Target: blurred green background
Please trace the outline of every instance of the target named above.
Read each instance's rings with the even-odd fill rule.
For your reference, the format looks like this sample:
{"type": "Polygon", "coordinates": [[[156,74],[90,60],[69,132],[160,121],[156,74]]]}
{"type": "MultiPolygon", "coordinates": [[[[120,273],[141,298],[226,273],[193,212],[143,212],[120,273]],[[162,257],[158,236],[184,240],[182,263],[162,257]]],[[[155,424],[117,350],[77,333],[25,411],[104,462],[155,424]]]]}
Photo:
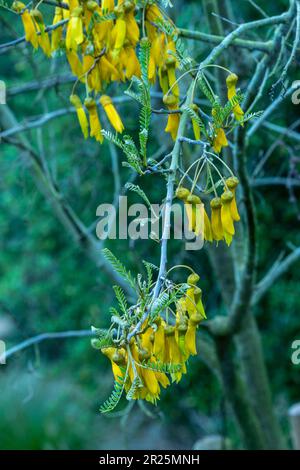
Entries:
{"type": "MultiPolygon", "coordinates": [[[[191,448],[199,438],[212,434],[224,434],[230,437],[235,448],[240,446],[230,411],[224,409],[224,398],[216,377],[201,359],[201,339],[199,343],[199,355],[190,360],[188,373],[180,383],[163,392],[157,407],[135,405],[126,413],[108,418],[98,412],[99,405],[109,395],[113,381],[109,362],[90,346],[89,337],[60,340],[50,340],[16,354],[0,367],[0,449],[165,449],[191,448]]],[[[29,159],[20,148],[0,142],[0,338],[6,341],[8,347],[39,333],[108,326],[109,322],[108,310],[113,301],[112,283],[101,269],[81,251],[55,217],[48,203],[37,188],[31,176],[29,159]]],[[[26,132],[26,137],[44,157],[64,196],[86,224],[95,230],[96,208],[101,202],[111,202],[113,195],[113,182],[109,149],[107,143],[100,147],[96,142],[83,140],[74,113],[50,121],[44,126],[26,132]]],[[[287,429],[286,410],[289,404],[300,400],[300,368],[291,364],[291,344],[294,339],[300,339],[299,303],[299,262],[274,285],[256,309],[276,408],[283,425],[287,429]]],[[[21,45],[0,56],[0,79],[5,81],[8,91],[7,102],[20,122],[69,106],[72,82],[47,89],[16,93],[16,87],[52,76],[69,74],[65,58],[58,56],[49,61],[39,52],[35,54],[30,46],[21,45]]],[[[285,186],[256,187],[255,196],[259,225],[259,272],[262,276],[281,252],[289,250],[287,244],[299,246],[299,209],[297,203],[298,189],[292,194],[285,186]]],[[[205,250],[184,253],[182,245],[174,242],[171,246],[170,262],[184,261],[194,266],[201,275],[207,314],[211,317],[224,312],[218,285],[205,250]]],[[[142,269],[142,258],[157,264],[159,248],[153,241],[122,242],[114,241],[107,244],[135,273],[142,269]]],[[[286,142],[275,147],[261,176],[287,176],[292,163],[291,158],[299,155],[299,142],[286,142]]],[[[174,0],[172,16],[179,26],[208,32],[200,2],[174,0]]],[[[4,9],[0,9],[0,45],[22,34],[21,21],[4,9]]],[[[254,142],[249,159],[253,168],[278,136],[261,129],[254,142]]],[[[168,147],[172,144],[162,130],[161,116],[154,116],[149,151],[150,156],[162,145],[168,147]]],[[[230,1],[240,22],[254,20],[262,16],[249,2],[230,1]]],[[[279,109],[276,123],[288,127],[299,117],[299,108],[287,102],[279,109]]],[[[141,184],[154,203],[162,199],[166,188],[150,175],[141,184]]],[[[137,132],[137,105],[131,102],[122,106],[120,112],[130,133],[137,132]]],[[[198,61],[205,57],[211,48],[207,43],[188,41],[187,48],[198,61]]],[[[269,15],[278,14],[286,8],[288,1],[260,2],[269,15]]],[[[110,96],[120,96],[127,86],[119,85],[109,89],[110,96]]],[[[267,94],[259,103],[258,110],[270,105],[271,96],[267,94]]],[[[122,184],[126,182],[130,174],[129,170],[121,169],[122,184]]],[[[247,86],[250,72],[246,68],[241,87],[247,86]]],[[[299,78],[299,54],[293,72],[295,79],[299,78]]],[[[225,58],[233,70],[236,57],[225,58]]],[[[268,30],[264,30],[261,35],[268,39],[268,30]]],[[[45,6],[44,11],[50,13],[51,7],[45,6]]],[[[121,411],[127,405],[122,401],[121,411]]]]}

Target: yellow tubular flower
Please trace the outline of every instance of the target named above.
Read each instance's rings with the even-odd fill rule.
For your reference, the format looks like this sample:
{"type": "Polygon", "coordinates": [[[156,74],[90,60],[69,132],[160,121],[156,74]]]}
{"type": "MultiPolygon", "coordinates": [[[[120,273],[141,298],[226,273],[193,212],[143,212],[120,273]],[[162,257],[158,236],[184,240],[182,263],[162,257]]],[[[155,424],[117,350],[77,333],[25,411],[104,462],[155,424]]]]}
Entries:
{"type": "Polygon", "coordinates": [[[21,13],[21,17],[24,29],[26,41],[31,43],[35,49],[38,48],[38,38],[35,27],[34,22],[31,16],[24,3],[18,1],[14,1],[12,5],[12,9],[17,12],[21,13]]]}
{"type": "Polygon", "coordinates": [[[206,211],[204,207],[204,239],[207,241],[212,242],[213,240],[213,236],[212,232],[211,223],[206,211]]]}
{"type": "Polygon", "coordinates": [[[156,67],[155,62],[153,57],[150,52],[149,62],[148,71],[148,78],[151,83],[154,84],[156,80],[156,67]]]}
{"type": "Polygon", "coordinates": [[[231,203],[230,210],[231,208],[231,215],[234,221],[238,221],[241,219],[240,218],[237,207],[236,200],[236,188],[239,183],[238,178],[237,178],[233,176],[226,180],[226,184],[229,190],[231,191],[233,195],[233,199],[231,203]]]}
{"type": "Polygon", "coordinates": [[[77,0],[70,0],[68,1],[69,5],[70,12],[72,12],[75,8],[79,7],[79,1],[77,0]]]}
{"type": "Polygon", "coordinates": [[[235,232],[232,215],[231,214],[231,203],[233,199],[233,195],[232,192],[227,190],[222,194],[221,199],[222,204],[221,213],[221,219],[224,232],[224,236],[227,244],[230,245],[233,236],[235,232]]]}
{"type": "Polygon", "coordinates": [[[142,347],[149,351],[150,355],[152,354],[154,339],[154,332],[152,327],[149,327],[141,336],[141,341],[142,347]]]}
{"type": "MultiPolygon", "coordinates": [[[[52,52],[58,49],[62,38],[62,27],[59,27],[52,31],[51,40],[51,50],[52,52]]],[[[61,21],[63,18],[63,13],[62,8],[56,6],[53,22],[52,24],[54,25],[61,21]]]]}
{"type": "Polygon", "coordinates": [[[66,46],[67,50],[72,50],[76,51],[78,47],[84,41],[83,26],[82,19],[83,7],[77,7],[73,9],[70,15],[70,19],[68,23],[66,37],[66,46]]]}
{"type": "Polygon", "coordinates": [[[175,333],[175,327],[173,326],[166,326],[165,331],[165,339],[166,345],[165,343],[166,354],[165,354],[167,361],[163,361],[165,362],[169,362],[173,364],[179,364],[182,362],[182,358],[177,342],[176,344],[175,333]]]}
{"type": "Polygon", "coordinates": [[[185,347],[188,355],[195,355],[197,354],[196,343],[196,330],[199,323],[201,322],[202,318],[200,314],[196,313],[194,313],[190,318],[188,324],[188,328],[185,337],[185,347]]]}
{"type": "Polygon", "coordinates": [[[126,359],[124,350],[116,350],[118,349],[112,347],[108,347],[101,350],[102,353],[110,359],[112,367],[113,374],[116,381],[119,382],[123,376],[123,375],[122,371],[120,367],[121,365],[125,366],[126,364],[126,359]]]}
{"type": "Polygon", "coordinates": [[[198,287],[196,287],[194,292],[194,296],[196,304],[196,309],[197,313],[201,315],[202,319],[207,319],[202,301],[202,290],[198,287]]]}
{"type": "Polygon", "coordinates": [[[103,80],[108,81],[110,81],[112,76],[114,76],[116,80],[121,78],[119,73],[118,71],[113,64],[110,63],[106,56],[102,56],[99,61],[102,73],[103,79],[103,80]]]}
{"type": "Polygon", "coordinates": [[[78,77],[81,77],[83,74],[82,64],[81,63],[76,52],[75,52],[71,50],[70,51],[66,51],[66,55],[71,69],[73,74],[78,77]]]}
{"type": "Polygon", "coordinates": [[[187,311],[189,316],[190,316],[195,313],[196,313],[196,305],[195,294],[194,296],[196,286],[193,286],[186,291],[186,296],[185,298],[187,311]]]}
{"type": "MultiPolygon", "coordinates": [[[[228,100],[232,100],[236,95],[236,85],[238,81],[238,77],[236,74],[232,73],[227,77],[226,82],[228,93],[228,100]]],[[[239,104],[238,104],[234,106],[233,111],[235,118],[237,121],[241,121],[243,119],[244,113],[242,109],[239,104]]]]}
{"type": "Polygon", "coordinates": [[[131,43],[133,46],[137,46],[136,45],[139,40],[140,35],[140,31],[134,15],[134,10],[135,6],[133,2],[129,1],[125,1],[123,5],[124,10],[125,14],[125,19],[127,27],[126,28],[126,34],[127,38],[131,43]]]}
{"type": "Polygon", "coordinates": [[[45,26],[42,13],[38,10],[36,9],[32,9],[34,10],[31,10],[30,14],[33,19],[36,28],[40,34],[38,36],[38,43],[39,45],[42,49],[45,54],[49,57],[51,56],[51,47],[49,37],[47,32],[45,32],[45,26]]]}
{"type": "MultiPolygon", "coordinates": [[[[180,117],[178,113],[171,113],[173,114],[169,114],[168,119],[167,125],[165,129],[166,132],[169,132],[173,140],[175,141],[177,136],[180,119],[180,117]]],[[[168,96],[164,96],[163,101],[166,106],[167,106],[169,110],[176,110],[178,106],[178,99],[173,95],[166,95],[168,96]]]]}
{"type": "Polygon", "coordinates": [[[167,68],[164,66],[160,68],[159,69],[158,73],[160,86],[163,93],[165,96],[167,93],[169,88],[168,77],[167,68]]]}
{"type": "Polygon", "coordinates": [[[89,131],[88,130],[88,121],[86,116],[85,111],[79,97],[76,95],[71,95],[70,97],[70,101],[72,105],[76,108],[76,111],[80,126],[85,139],[87,139],[89,131]]]}
{"type": "Polygon", "coordinates": [[[110,122],[114,128],[118,133],[122,133],[124,129],[124,126],[119,115],[114,106],[110,97],[106,95],[102,95],[100,99],[100,102],[103,107],[106,114],[110,122]]]}
{"type": "Polygon", "coordinates": [[[173,56],[169,56],[166,60],[166,65],[168,77],[169,88],[174,96],[178,99],[179,99],[179,93],[180,95],[179,87],[177,82],[175,70],[176,70],[176,60],[173,56]]]}
{"type": "Polygon", "coordinates": [[[114,0],[102,0],[101,5],[102,3],[102,10],[105,11],[111,12],[113,11],[115,6],[114,4],[114,0]]]}
{"type": "Polygon", "coordinates": [[[100,16],[101,11],[99,7],[97,2],[93,0],[89,0],[85,3],[84,4],[84,16],[85,24],[86,28],[88,28],[92,17],[95,11],[96,13],[97,9],[99,11],[97,12],[100,16]]]}
{"type": "Polygon", "coordinates": [[[124,15],[120,15],[117,19],[115,24],[114,29],[112,34],[115,35],[114,50],[114,56],[118,56],[119,53],[124,44],[126,36],[126,22],[124,19],[124,15]]]}
{"type": "Polygon", "coordinates": [[[157,29],[155,25],[152,23],[156,23],[158,19],[163,19],[163,17],[157,5],[153,4],[152,5],[148,5],[146,9],[146,14],[145,16],[146,20],[146,24],[147,34],[151,42],[154,40],[157,34],[157,29]]]}
{"type": "Polygon", "coordinates": [[[165,349],[165,323],[163,320],[159,319],[158,321],[157,319],[157,329],[154,335],[153,353],[157,359],[157,360],[162,361],[163,361],[165,349]]]}
{"type": "Polygon", "coordinates": [[[133,47],[125,48],[127,57],[125,66],[126,72],[126,77],[127,79],[131,79],[134,75],[138,77],[140,77],[141,73],[140,66],[138,59],[136,55],[135,50],[133,47]]]}
{"type": "Polygon", "coordinates": [[[223,129],[224,128],[220,128],[216,130],[216,134],[213,140],[213,149],[214,149],[216,153],[220,153],[223,147],[225,147],[229,145],[227,140],[226,135],[223,129]]]}
{"type": "Polygon", "coordinates": [[[193,231],[197,234],[196,235],[200,234],[201,230],[202,218],[202,211],[198,210],[200,209],[201,200],[198,196],[190,194],[187,198],[186,202],[187,202],[186,206],[187,214],[189,222],[189,231],[193,231]]]}
{"type": "MultiPolygon", "coordinates": [[[[62,9],[63,19],[69,19],[70,15],[70,10],[64,9],[62,9]]],[[[69,4],[69,0],[64,0],[64,4],[65,2],[68,6],[69,4]]]]}
{"type": "Polygon", "coordinates": [[[176,324],[177,340],[177,344],[178,342],[179,349],[183,357],[186,357],[185,340],[185,336],[188,328],[187,321],[185,320],[181,320],[177,326],[176,324]]]}
{"type": "Polygon", "coordinates": [[[221,198],[217,197],[216,197],[211,200],[210,204],[211,208],[211,225],[213,237],[216,241],[221,241],[224,237],[224,233],[222,225],[221,216],[221,209],[222,205],[221,198]]]}
{"type": "Polygon", "coordinates": [[[86,98],[84,104],[88,110],[90,123],[90,135],[91,137],[95,137],[95,139],[101,143],[102,143],[104,138],[101,132],[101,126],[98,115],[96,101],[91,98],[86,98]]]}

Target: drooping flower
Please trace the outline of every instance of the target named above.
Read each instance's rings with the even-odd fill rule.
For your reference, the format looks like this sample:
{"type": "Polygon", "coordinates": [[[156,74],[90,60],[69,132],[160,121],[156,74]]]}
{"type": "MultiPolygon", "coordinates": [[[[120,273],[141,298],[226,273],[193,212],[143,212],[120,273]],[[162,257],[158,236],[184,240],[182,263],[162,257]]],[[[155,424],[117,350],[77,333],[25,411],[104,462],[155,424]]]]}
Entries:
{"type": "MultiPolygon", "coordinates": [[[[51,40],[51,51],[53,52],[58,49],[62,38],[62,27],[58,27],[52,31],[51,40]]],[[[63,12],[62,8],[58,7],[55,7],[55,12],[52,25],[55,25],[61,21],[62,21],[63,17],[63,12]]]]}
{"type": "Polygon", "coordinates": [[[110,122],[114,128],[118,133],[122,133],[124,129],[124,126],[118,113],[114,106],[110,97],[106,95],[102,95],[100,99],[100,102],[103,107],[106,114],[110,122]]]}
{"type": "Polygon", "coordinates": [[[89,114],[90,128],[90,135],[91,137],[95,137],[95,139],[101,143],[102,143],[104,138],[101,132],[101,126],[97,110],[97,106],[95,100],[91,98],[86,98],[84,102],[84,104],[87,109],[89,114]]]}
{"type": "Polygon", "coordinates": [[[70,18],[68,23],[66,37],[66,46],[67,50],[72,50],[76,52],[79,45],[83,43],[84,39],[83,28],[82,16],[83,12],[83,8],[79,6],[72,10],[70,14],[70,18]]]}
{"type": "Polygon", "coordinates": [[[233,177],[229,177],[226,181],[226,184],[229,190],[232,192],[233,196],[233,197],[230,208],[231,210],[231,215],[234,221],[238,221],[241,219],[240,218],[237,207],[236,200],[236,189],[239,183],[238,178],[235,177],[235,176],[231,176],[233,177]]]}
{"type": "Polygon", "coordinates": [[[222,225],[221,216],[221,211],[222,205],[221,198],[217,197],[215,197],[210,201],[211,211],[211,224],[212,232],[214,240],[219,241],[223,239],[224,237],[224,233],[222,225]]]}
{"type": "Polygon", "coordinates": [[[12,9],[17,12],[21,14],[21,17],[24,29],[26,41],[31,43],[34,48],[37,49],[38,47],[38,38],[36,29],[32,18],[24,3],[18,1],[14,1],[12,5],[12,9]]]}
{"type": "MultiPolygon", "coordinates": [[[[179,113],[171,113],[170,115],[169,113],[167,125],[165,129],[166,132],[169,132],[173,140],[175,141],[177,136],[180,119],[180,117],[179,113]]],[[[179,103],[177,98],[173,95],[166,95],[168,96],[164,96],[163,101],[167,108],[171,111],[177,110],[178,106],[179,103]]]]}
{"type": "Polygon", "coordinates": [[[79,97],[79,96],[73,94],[73,95],[70,96],[70,100],[71,104],[75,107],[79,123],[83,134],[85,139],[89,138],[88,137],[89,131],[89,127],[87,118],[83,106],[79,97]]]}
{"type": "Polygon", "coordinates": [[[234,197],[232,192],[228,190],[227,190],[222,194],[221,199],[222,206],[221,209],[221,220],[224,233],[225,240],[228,245],[230,245],[232,241],[233,236],[235,232],[232,215],[231,212],[231,204],[233,200],[234,197]]]}
{"type": "MultiPolygon", "coordinates": [[[[228,92],[228,100],[231,100],[230,101],[235,98],[237,93],[236,90],[236,85],[238,81],[238,77],[236,74],[232,73],[232,74],[228,75],[226,79],[226,83],[228,92]]],[[[242,121],[243,120],[244,112],[239,104],[236,104],[233,108],[233,112],[236,120],[238,121],[242,121]]]]}
{"type": "Polygon", "coordinates": [[[36,29],[39,32],[38,37],[38,43],[41,48],[45,54],[46,56],[50,57],[51,55],[51,46],[48,34],[45,30],[45,25],[42,13],[37,9],[32,9],[34,10],[31,10],[30,14],[33,19],[36,29]]]}
{"type": "Polygon", "coordinates": [[[213,139],[213,148],[216,153],[220,153],[223,147],[227,147],[229,145],[227,139],[226,135],[223,128],[218,128],[213,139]]]}

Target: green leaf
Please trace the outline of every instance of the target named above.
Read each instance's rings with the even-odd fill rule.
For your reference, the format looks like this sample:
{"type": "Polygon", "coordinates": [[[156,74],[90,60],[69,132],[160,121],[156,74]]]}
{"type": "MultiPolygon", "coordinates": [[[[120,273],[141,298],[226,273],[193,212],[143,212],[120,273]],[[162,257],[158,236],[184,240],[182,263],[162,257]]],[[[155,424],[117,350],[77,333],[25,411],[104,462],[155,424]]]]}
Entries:
{"type": "Polygon", "coordinates": [[[119,402],[123,393],[126,378],[126,374],[124,370],[125,369],[121,369],[122,373],[124,371],[123,375],[122,377],[118,377],[118,381],[117,379],[114,384],[114,388],[109,398],[101,405],[100,410],[101,413],[106,413],[110,412],[115,409],[119,402]]]}
{"type": "Polygon", "coordinates": [[[127,271],[125,267],[123,265],[108,248],[104,248],[102,251],[104,256],[110,263],[116,272],[122,276],[135,290],[136,288],[136,282],[129,271],[127,271]]]}

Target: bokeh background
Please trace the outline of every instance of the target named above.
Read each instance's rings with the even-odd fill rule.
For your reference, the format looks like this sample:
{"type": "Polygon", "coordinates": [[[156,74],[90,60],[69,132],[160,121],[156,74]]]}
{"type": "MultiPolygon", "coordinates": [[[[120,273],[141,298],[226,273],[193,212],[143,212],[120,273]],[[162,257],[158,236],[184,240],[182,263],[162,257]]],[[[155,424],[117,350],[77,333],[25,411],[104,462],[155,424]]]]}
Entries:
{"type": "MultiPolygon", "coordinates": [[[[12,356],[6,365],[0,365],[0,449],[173,449],[192,448],[199,439],[212,434],[228,436],[234,449],[241,446],[230,411],[224,404],[224,396],[215,373],[201,357],[201,335],[199,341],[199,355],[190,360],[188,373],[180,383],[163,392],[158,407],[135,404],[129,409],[122,403],[116,416],[106,417],[99,415],[99,406],[109,395],[113,381],[109,361],[92,348],[88,337],[46,341],[12,356]]],[[[9,347],[39,333],[106,327],[109,323],[109,308],[113,302],[112,282],[93,259],[88,258],[58,221],[53,211],[32,177],[30,160],[23,149],[3,140],[0,144],[0,336],[9,347]]],[[[100,203],[112,201],[114,184],[109,146],[83,140],[74,114],[68,113],[50,120],[41,126],[21,133],[45,160],[64,197],[91,230],[95,232],[96,208],[100,203]]],[[[281,253],[287,253],[300,243],[298,201],[300,180],[298,176],[300,139],[290,139],[263,128],[258,132],[251,149],[250,172],[273,145],[269,158],[258,177],[286,177],[290,174],[299,182],[290,188],[285,185],[257,185],[254,192],[259,224],[259,272],[261,277],[281,253]]],[[[300,399],[300,368],[291,363],[291,343],[300,338],[299,303],[299,263],[295,263],[271,288],[257,307],[256,313],[277,413],[288,437],[287,408],[300,399]]],[[[65,58],[59,55],[49,61],[40,52],[34,53],[30,46],[23,44],[0,54],[0,78],[7,84],[7,102],[19,124],[35,120],[55,110],[69,108],[69,97],[73,84],[65,58]],[[60,83],[50,87],[44,85],[50,77],[60,77],[60,83]]],[[[219,286],[206,251],[186,252],[180,243],[171,243],[170,263],[184,262],[194,266],[201,275],[207,314],[210,318],[224,312],[219,286]]],[[[115,241],[106,243],[134,273],[142,270],[142,258],[157,264],[160,246],[150,241],[115,241]]],[[[202,7],[203,1],[175,1],[170,14],[179,26],[208,33],[208,24],[202,7]]],[[[0,45],[23,35],[21,22],[9,12],[0,8],[0,45]]],[[[153,117],[149,154],[171,146],[169,138],[163,131],[165,117],[158,115],[153,117]]],[[[237,23],[262,18],[261,14],[249,1],[227,1],[237,23]]],[[[287,100],[271,119],[285,129],[299,119],[299,108],[287,100]]],[[[138,130],[137,105],[131,101],[119,108],[128,130],[133,136],[138,130]]],[[[143,182],[143,188],[154,203],[164,198],[165,187],[157,177],[149,176],[143,182]]],[[[207,56],[212,46],[203,42],[185,41],[189,52],[199,61],[207,56]]],[[[288,1],[266,2],[256,1],[270,15],[279,14],[287,8],[288,1]]],[[[232,47],[225,59],[234,71],[235,65],[241,67],[238,51],[232,47]]],[[[258,110],[268,106],[272,101],[271,87],[257,106],[258,110]]],[[[252,74],[245,62],[240,87],[246,86],[252,74]]],[[[130,170],[121,167],[122,155],[118,153],[122,184],[130,178],[130,170]]],[[[299,51],[290,72],[293,79],[299,79],[299,51]]],[[[110,88],[110,96],[121,96],[127,86],[120,85],[110,88]]],[[[262,38],[269,39],[270,32],[266,28],[260,33],[262,38]]],[[[234,26],[224,20],[225,31],[230,32],[234,26]]],[[[46,18],[52,7],[44,6],[46,18]]],[[[255,38],[255,32],[244,37],[255,38]]],[[[10,136],[12,143],[18,134],[10,136]]],[[[130,194],[130,200],[137,202],[134,196],[130,194]]],[[[274,91],[276,97],[280,87],[274,91]]]]}

